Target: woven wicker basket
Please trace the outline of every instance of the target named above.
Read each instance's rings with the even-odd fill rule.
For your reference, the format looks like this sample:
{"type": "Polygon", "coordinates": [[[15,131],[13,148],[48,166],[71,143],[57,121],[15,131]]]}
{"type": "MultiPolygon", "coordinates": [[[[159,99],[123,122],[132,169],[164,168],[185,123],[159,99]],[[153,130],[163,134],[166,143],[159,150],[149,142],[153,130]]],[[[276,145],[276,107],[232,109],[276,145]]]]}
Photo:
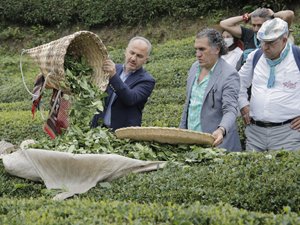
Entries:
{"type": "Polygon", "coordinates": [[[60,90],[68,94],[70,91],[64,87],[59,84],[65,81],[65,76],[64,61],[66,53],[73,55],[80,56],[84,56],[88,64],[92,67],[93,71],[92,80],[95,84],[99,86],[103,92],[106,88],[108,83],[109,75],[103,72],[102,67],[103,61],[108,58],[108,54],[106,48],[99,37],[95,34],[91,32],[87,31],[80,31],[43,45],[29,49],[24,50],[24,52],[30,55],[39,66],[41,72],[46,79],[46,88],[50,88],[60,90]]]}
{"type": "Polygon", "coordinates": [[[191,144],[208,145],[212,145],[214,138],[211,134],[193,131],[185,129],[174,128],[166,127],[128,127],[126,128],[120,128],[115,131],[116,136],[121,139],[129,139],[143,141],[156,141],[161,143],[178,144],[191,144]]]}

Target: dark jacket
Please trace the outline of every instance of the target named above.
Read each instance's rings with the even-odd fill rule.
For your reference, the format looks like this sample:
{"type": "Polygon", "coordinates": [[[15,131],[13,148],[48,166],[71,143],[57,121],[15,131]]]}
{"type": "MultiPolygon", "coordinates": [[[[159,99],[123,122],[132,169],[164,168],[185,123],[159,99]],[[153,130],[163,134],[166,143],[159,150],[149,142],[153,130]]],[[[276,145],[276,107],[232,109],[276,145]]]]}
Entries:
{"type": "Polygon", "coordinates": [[[106,91],[108,95],[105,99],[104,111],[99,113],[95,115],[92,121],[92,127],[97,127],[99,118],[103,119],[110,100],[114,91],[116,94],[111,107],[111,124],[110,128],[113,130],[124,127],[137,126],[141,126],[142,120],[142,111],[146,102],[147,102],[149,96],[150,96],[155,85],[155,80],[147,71],[142,68],[136,71],[132,74],[126,79],[125,83],[121,80],[120,76],[123,70],[123,65],[117,63],[116,68],[116,74],[109,81],[108,87],[106,91]]]}

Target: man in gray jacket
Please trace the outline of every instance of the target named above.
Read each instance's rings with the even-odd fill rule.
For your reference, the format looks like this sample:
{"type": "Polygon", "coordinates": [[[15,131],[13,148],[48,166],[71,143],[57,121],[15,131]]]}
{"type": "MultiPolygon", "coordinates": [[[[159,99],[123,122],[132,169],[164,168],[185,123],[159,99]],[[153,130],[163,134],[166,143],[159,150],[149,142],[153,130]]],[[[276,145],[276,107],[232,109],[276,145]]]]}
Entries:
{"type": "Polygon", "coordinates": [[[198,131],[212,134],[215,138],[213,145],[218,147],[227,149],[229,151],[241,151],[241,146],[236,124],[236,119],[238,111],[238,97],[240,85],[239,75],[233,66],[228,64],[220,57],[227,53],[227,49],[220,33],[214,29],[205,29],[196,35],[194,47],[195,47],[197,60],[192,66],[189,71],[189,75],[187,81],[187,87],[186,100],[180,124],[180,128],[198,131]]]}

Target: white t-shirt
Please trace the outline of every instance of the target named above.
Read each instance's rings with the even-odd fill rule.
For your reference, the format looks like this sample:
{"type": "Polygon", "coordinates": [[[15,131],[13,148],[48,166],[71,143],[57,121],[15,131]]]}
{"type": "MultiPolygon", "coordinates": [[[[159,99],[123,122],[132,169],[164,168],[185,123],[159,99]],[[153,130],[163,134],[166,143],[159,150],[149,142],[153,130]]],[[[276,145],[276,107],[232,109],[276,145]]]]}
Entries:
{"type": "Polygon", "coordinates": [[[230,51],[225,55],[220,56],[226,61],[226,62],[234,67],[236,67],[237,64],[241,57],[243,53],[243,52],[240,47],[236,47],[236,48],[231,51],[230,51]]]}

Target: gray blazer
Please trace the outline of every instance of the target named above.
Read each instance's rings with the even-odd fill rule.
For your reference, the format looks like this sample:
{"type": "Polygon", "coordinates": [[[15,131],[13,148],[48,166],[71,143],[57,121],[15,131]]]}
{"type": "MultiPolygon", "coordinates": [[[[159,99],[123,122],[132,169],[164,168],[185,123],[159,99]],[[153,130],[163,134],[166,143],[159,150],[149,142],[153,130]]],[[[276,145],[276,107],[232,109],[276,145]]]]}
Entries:
{"type": "MultiPolygon", "coordinates": [[[[229,151],[241,151],[241,145],[236,124],[236,119],[238,111],[238,97],[240,86],[240,79],[238,73],[233,66],[230,65],[221,58],[219,59],[210,78],[204,94],[203,103],[201,114],[201,123],[202,131],[206,133],[211,133],[216,130],[219,125],[226,129],[226,134],[222,143],[218,147],[227,149],[229,151]]],[[[190,99],[192,88],[199,63],[197,60],[190,69],[187,81],[186,98],[180,124],[180,128],[187,129],[187,118],[190,99]]]]}

